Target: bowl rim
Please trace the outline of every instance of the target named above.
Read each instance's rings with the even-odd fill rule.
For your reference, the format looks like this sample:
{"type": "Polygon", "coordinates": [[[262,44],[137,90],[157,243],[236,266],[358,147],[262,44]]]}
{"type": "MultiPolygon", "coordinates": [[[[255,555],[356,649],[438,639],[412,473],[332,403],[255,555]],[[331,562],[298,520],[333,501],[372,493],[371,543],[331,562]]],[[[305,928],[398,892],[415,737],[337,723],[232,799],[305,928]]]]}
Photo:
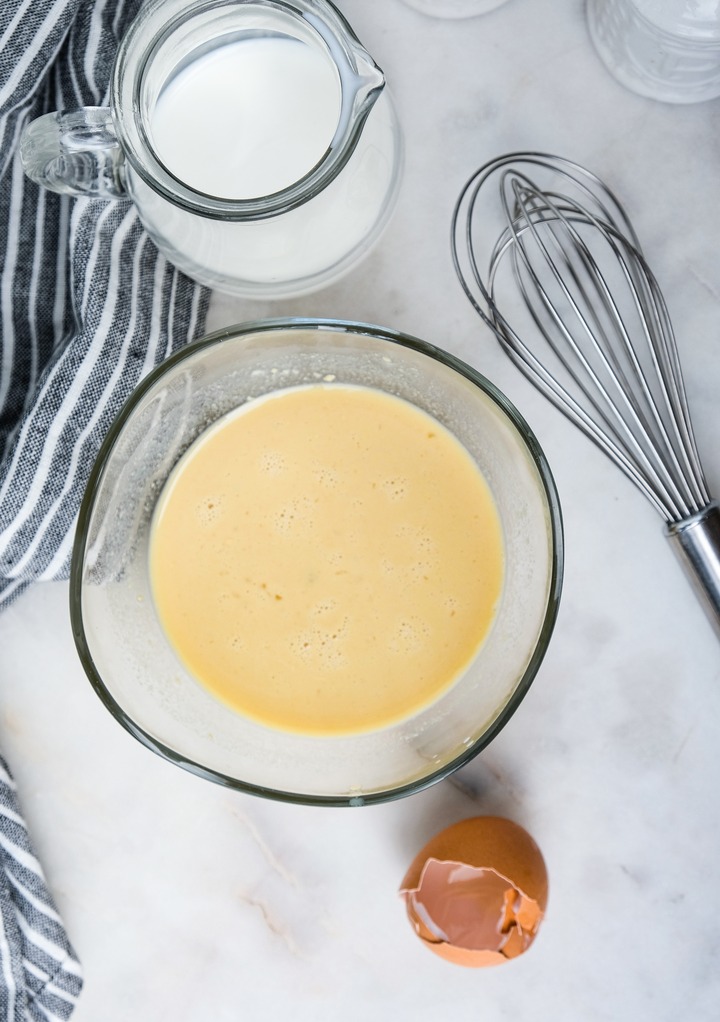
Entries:
{"type": "Polygon", "coordinates": [[[387,803],[426,789],[454,773],[477,756],[504,728],[523,700],[544,658],[557,618],[564,574],[564,536],[561,506],[555,481],[543,450],[527,422],[510,400],[489,380],[473,367],[447,351],[410,334],[366,322],[329,318],[297,317],[275,317],[244,322],[216,330],[185,345],[156,366],[134,388],[106,432],[89,475],[79,511],[71,559],[69,595],[71,629],[80,662],[96,694],[118,723],[143,745],[164,759],[196,775],[233,790],[277,801],[301,805],[342,807],[387,803]],[[203,350],[239,336],[288,330],[325,331],[369,336],[408,348],[436,360],[462,375],[486,394],[504,413],[519,435],[538,473],[547,506],[551,547],[550,575],[545,613],[535,646],[524,671],[510,697],[487,729],[471,744],[442,766],[425,775],[392,787],[356,795],[320,795],[281,790],[244,781],[207,767],[183,755],[152,736],[130,717],[110,693],[94,663],[84,627],[82,609],[82,580],[89,525],[97,491],[107,463],[127,421],[145,395],[167,371],[203,350]]]}

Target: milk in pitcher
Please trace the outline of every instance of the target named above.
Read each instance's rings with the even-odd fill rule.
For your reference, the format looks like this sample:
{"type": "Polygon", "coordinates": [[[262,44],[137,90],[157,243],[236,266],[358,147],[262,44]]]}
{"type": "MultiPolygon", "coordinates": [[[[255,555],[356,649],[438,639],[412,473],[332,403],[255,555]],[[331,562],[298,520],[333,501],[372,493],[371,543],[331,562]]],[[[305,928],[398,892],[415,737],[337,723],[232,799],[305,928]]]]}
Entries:
{"type": "Polygon", "coordinates": [[[211,288],[245,297],[270,298],[297,296],[327,285],[349,271],[374,246],[394,208],[402,171],[402,138],[383,73],[331,0],[145,0],[120,42],[112,76],[109,105],[43,114],[24,128],[20,150],[25,173],[40,186],[62,194],[133,200],[140,220],[162,254],[189,276],[211,288]]]}
{"type": "MultiPolygon", "coordinates": [[[[334,63],[319,49],[295,38],[273,35],[243,38],[208,50],[180,70],[161,90],[150,120],[150,141],[160,162],[172,176],[199,193],[226,200],[255,200],[278,193],[304,178],[328,153],[341,120],[343,83],[334,63]]],[[[344,272],[345,265],[358,257],[358,250],[373,244],[386,220],[388,205],[394,201],[399,161],[399,136],[389,96],[384,93],[378,97],[353,153],[339,175],[309,200],[276,215],[243,222],[191,215],[179,207],[171,207],[136,176],[128,184],[142,208],[145,225],[152,235],[155,231],[181,255],[177,262],[200,281],[214,283],[225,274],[230,292],[257,296],[265,292],[281,297],[313,290],[344,272]]]]}
{"type": "Polygon", "coordinates": [[[301,179],[317,164],[331,144],[341,114],[340,82],[331,65],[314,49],[298,41],[282,36],[275,38],[260,38],[223,45],[197,59],[173,79],[160,96],[152,118],[152,138],[160,159],[176,177],[197,190],[213,196],[234,199],[258,198],[281,190],[301,179]]]}

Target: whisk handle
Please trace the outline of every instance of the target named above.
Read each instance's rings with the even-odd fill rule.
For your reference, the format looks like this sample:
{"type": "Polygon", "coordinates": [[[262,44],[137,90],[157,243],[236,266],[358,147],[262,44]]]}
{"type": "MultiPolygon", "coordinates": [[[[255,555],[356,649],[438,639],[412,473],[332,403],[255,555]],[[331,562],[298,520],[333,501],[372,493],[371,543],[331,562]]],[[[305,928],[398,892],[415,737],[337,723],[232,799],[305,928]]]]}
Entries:
{"type": "Polygon", "coordinates": [[[666,532],[710,620],[720,638],[720,508],[716,501],[712,501],[704,509],[680,521],[666,524],[666,532]]]}

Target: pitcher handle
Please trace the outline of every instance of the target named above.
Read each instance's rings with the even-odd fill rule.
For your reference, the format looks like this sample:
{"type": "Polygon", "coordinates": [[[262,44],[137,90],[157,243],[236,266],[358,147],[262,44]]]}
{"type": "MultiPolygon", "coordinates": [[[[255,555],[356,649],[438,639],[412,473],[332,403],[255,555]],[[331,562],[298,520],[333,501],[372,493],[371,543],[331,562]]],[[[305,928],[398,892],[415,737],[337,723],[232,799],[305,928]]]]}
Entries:
{"type": "Polygon", "coordinates": [[[21,136],[20,157],[25,172],[30,179],[49,190],[63,194],[109,198],[128,197],[124,182],[124,155],[116,134],[110,109],[103,107],[88,107],[68,112],[54,112],[39,117],[26,126],[21,136]]]}

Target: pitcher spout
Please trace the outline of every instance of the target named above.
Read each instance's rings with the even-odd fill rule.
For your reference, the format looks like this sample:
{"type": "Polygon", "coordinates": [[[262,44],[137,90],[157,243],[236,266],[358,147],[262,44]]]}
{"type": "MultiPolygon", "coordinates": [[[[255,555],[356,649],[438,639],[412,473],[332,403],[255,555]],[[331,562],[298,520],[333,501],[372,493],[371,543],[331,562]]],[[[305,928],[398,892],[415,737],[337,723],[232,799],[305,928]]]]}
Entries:
{"type": "Polygon", "coordinates": [[[327,4],[330,20],[321,20],[315,11],[304,16],[324,41],[332,58],[339,76],[342,96],[337,138],[348,133],[355,138],[370,111],[384,89],[386,82],[384,73],[357,37],[343,15],[331,4],[327,4]]]}
{"type": "Polygon", "coordinates": [[[363,64],[358,63],[357,92],[361,102],[368,104],[368,109],[376,102],[385,87],[386,81],[384,73],[367,52],[363,64]]]}

